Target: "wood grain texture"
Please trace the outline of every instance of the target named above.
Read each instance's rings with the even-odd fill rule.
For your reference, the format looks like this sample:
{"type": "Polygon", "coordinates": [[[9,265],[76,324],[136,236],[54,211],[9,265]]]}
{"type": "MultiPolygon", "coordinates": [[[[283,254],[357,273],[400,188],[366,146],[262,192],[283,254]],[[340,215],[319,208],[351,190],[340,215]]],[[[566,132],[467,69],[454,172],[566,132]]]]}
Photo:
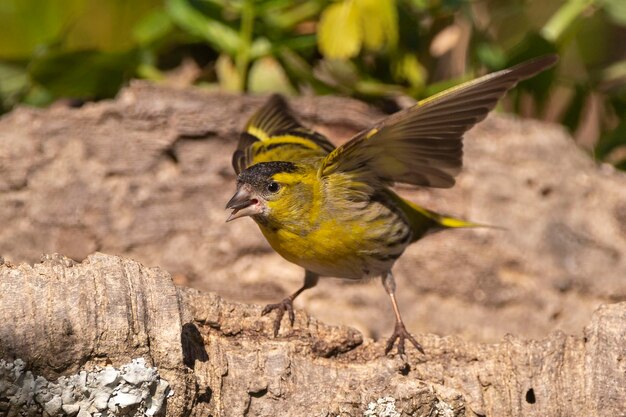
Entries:
{"type": "Polygon", "coordinates": [[[626,354],[626,303],[604,305],[596,311],[582,338],[558,332],[538,341],[509,337],[497,344],[470,343],[454,337],[420,336],[426,355],[410,354],[407,367],[400,358],[382,356],[383,342],[374,342],[350,328],[328,326],[298,310],[294,329],[284,328],[278,338],[272,338],[272,319],[260,316],[261,307],[225,301],[216,294],[175,287],[167,273],[159,268],[147,268],[134,261],[110,255],[96,254],[77,264],[59,255],[46,257],[40,265],[0,265],[0,358],[21,358],[35,374],[54,380],[57,376],[108,363],[115,366],[141,356],[175,389],[167,405],[167,416],[262,416],[279,415],[302,416],[362,416],[369,403],[391,396],[402,415],[484,416],[620,416],[626,403],[626,375],[622,361],[626,354]]]}

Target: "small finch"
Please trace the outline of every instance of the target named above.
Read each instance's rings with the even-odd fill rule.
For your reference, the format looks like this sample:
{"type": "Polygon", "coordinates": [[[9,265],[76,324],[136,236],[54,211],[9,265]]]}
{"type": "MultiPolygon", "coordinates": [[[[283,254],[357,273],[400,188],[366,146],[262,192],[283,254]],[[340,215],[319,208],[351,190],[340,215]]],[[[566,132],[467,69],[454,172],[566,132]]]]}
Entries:
{"type": "Polygon", "coordinates": [[[287,311],[292,326],[294,321],[293,301],[302,292],[315,286],[321,276],[358,280],[379,275],[391,301],[396,320],[394,330],[386,345],[385,353],[389,352],[397,341],[397,354],[404,355],[406,339],[423,354],[423,348],[405,328],[395,296],[396,286],[391,269],[408,246],[431,232],[450,228],[475,227],[481,225],[439,214],[401,198],[388,187],[395,183],[442,188],[452,187],[462,166],[462,140],[465,132],[487,116],[504,94],[518,83],[554,65],[559,58],[550,54],[479,78],[441,92],[391,116],[369,129],[359,133],[342,146],[336,147],[322,135],[304,127],[295,120],[282,96],[274,95],[250,118],[231,161],[238,176],[236,192],[225,208],[233,210],[227,222],[248,215],[256,222],[273,249],[287,260],[304,268],[304,285],[280,303],[267,305],[261,314],[277,310],[273,335],[278,335],[283,315],[287,311]]]}

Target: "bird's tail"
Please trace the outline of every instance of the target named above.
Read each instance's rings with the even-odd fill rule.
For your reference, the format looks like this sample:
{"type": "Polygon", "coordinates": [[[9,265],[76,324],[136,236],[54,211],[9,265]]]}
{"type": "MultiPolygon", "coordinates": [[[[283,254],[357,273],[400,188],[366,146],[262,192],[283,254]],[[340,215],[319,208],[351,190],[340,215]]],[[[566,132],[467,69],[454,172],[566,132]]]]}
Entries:
{"type": "Polygon", "coordinates": [[[442,214],[436,212],[425,208],[402,198],[393,192],[389,192],[389,195],[396,205],[402,209],[410,223],[413,234],[413,242],[428,234],[442,230],[453,228],[480,228],[505,229],[501,227],[473,222],[442,214]]]}
{"type": "Polygon", "coordinates": [[[503,229],[502,227],[480,223],[473,222],[445,215],[420,207],[419,208],[422,214],[431,219],[437,224],[443,228],[484,228],[503,229]]]}

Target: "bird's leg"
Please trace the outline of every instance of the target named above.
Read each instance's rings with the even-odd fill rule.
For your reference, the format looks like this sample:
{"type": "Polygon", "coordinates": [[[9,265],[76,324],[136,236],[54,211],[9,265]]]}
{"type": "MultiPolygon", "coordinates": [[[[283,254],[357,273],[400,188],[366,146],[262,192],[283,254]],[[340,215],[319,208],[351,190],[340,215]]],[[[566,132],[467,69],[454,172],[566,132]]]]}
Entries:
{"type": "Polygon", "coordinates": [[[288,297],[287,297],[280,302],[275,304],[267,304],[260,315],[265,315],[274,310],[278,310],[278,313],[274,322],[274,336],[276,337],[278,334],[284,313],[287,311],[289,315],[289,319],[292,326],[293,326],[295,319],[295,314],[293,310],[293,300],[301,293],[305,290],[314,287],[318,282],[320,276],[306,269],[303,286],[288,297]]]}
{"type": "Polygon", "coordinates": [[[388,341],[385,350],[386,355],[393,347],[396,340],[398,341],[397,351],[399,355],[404,355],[405,340],[408,339],[415,348],[423,354],[425,353],[421,346],[407,330],[402,320],[395,296],[396,284],[391,271],[388,271],[381,276],[383,285],[391,300],[396,318],[394,331],[388,341]]]}

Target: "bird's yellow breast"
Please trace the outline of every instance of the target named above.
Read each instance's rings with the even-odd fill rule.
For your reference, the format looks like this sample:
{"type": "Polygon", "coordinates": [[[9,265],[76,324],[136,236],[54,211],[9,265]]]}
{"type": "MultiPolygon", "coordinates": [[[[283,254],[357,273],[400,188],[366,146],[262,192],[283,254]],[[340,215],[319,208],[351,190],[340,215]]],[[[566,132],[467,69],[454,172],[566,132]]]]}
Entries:
{"type": "Polygon", "coordinates": [[[364,234],[364,229],[358,224],[341,224],[335,220],[328,220],[306,235],[295,233],[285,228],[276,230],[266,226],[260,225],[261,230],[273,249],[287,260],[323,276],[329,276],[358,279],[370,273],[366,267],[366,261],[362,256],[363,242],[367,240],[364,234]]]}
{"type": "MultiPolygon", "coordinates": [[[[328,276],[355,279],[378,275],[388,270],[410,242],[410,231],[407,224],[398,218],[396,214],[380,203],[372,203],[360,209],[328,210],[328,207],[322,208],[316,226],[311,228],[296,224],[292,227],[273,227],[267,224],[259,223],[262,232],[274,250],[286,259],[322,276],[328,276]]],[[[302,221],[308,226],[315,222],[303,216],[302,221]]]]}

